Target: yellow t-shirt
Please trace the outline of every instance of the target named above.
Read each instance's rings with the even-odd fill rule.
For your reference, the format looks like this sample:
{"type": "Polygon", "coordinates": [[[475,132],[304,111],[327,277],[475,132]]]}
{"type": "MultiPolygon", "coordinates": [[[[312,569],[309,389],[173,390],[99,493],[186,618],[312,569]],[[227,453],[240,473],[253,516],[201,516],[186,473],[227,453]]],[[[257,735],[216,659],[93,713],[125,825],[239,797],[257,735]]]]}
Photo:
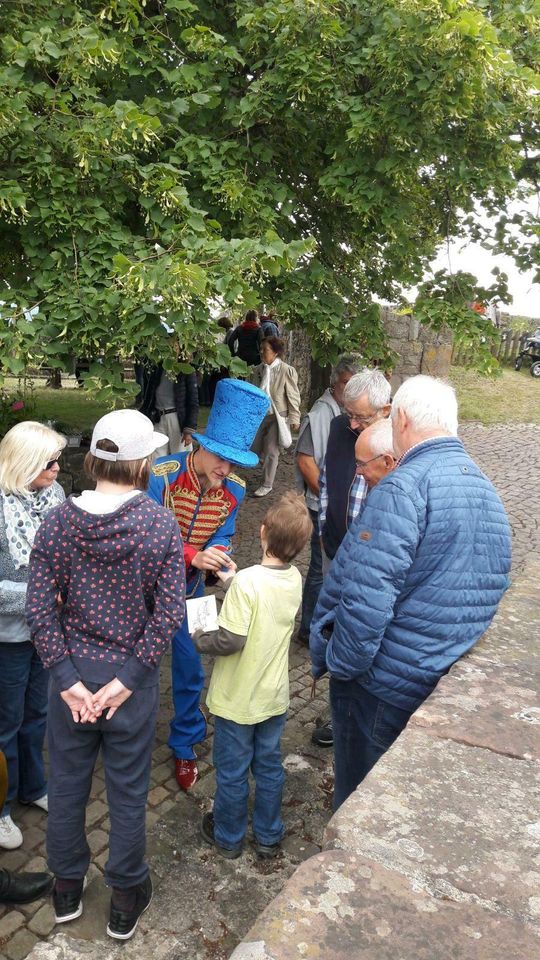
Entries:
{"type": "Polygon", "coordinates": [[[301,603],[302,583],[299,571],[294,565],[282,570],[256,564],[237,573],[226,595],[219,617],[219,626],[241,635],[248,635],[243,649],[233,655],[216,657],[207,698],[207,705],[212,714],[243,724],[254,724],[285,712],[289,704],[288,655],[295,617],[301,603]]]}

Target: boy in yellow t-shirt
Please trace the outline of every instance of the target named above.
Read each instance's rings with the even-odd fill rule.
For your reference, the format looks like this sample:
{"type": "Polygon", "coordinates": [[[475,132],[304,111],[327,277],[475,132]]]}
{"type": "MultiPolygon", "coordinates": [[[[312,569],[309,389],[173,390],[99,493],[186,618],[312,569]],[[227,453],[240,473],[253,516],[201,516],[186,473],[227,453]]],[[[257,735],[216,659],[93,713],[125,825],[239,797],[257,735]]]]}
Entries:
{"type": "Polygon", "coordinates": [[[300,573],[291,563],[306,544],[312,532],[311,521],[303,498],[289,492],[267,511],[261,526],[262,562],[238,572],[232,581],[220,613],[218,632],[193,634],[193,639],[200,652],[217,654],[207,698],[207,706],[215,716],[213,759],[216,773],[216,789],[213,812],[202,816],[201,835],[224,856],[232,859],[240,856],[248,822],[249,770],[253,774],[256,785],[253,819],[256,852],[260,858],[272,858],[279,850],[284,831],[281,808],[284,773],[281,758],[280,742],[289,703],[288,654],[295,618],[301,602],[302,583],[300,573]]]}

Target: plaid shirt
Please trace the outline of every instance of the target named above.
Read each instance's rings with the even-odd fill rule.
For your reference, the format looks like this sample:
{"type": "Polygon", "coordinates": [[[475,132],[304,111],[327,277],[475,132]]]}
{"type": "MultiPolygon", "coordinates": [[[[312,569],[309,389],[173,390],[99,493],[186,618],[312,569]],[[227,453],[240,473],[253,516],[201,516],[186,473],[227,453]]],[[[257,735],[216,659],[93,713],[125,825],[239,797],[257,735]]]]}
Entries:
{"type": "MultiPolygon", "coordinates": [[[[364,477],[355,474],[350,489],[348,501],[347,526],[349,528],[361,509],[367,494],[368,488],[364,477]]],[[[328,502],[328,492],[326,484],[326,462],[322,468],[319,477],[319,534],[322,535],[326,521],[326,517],[328,502]]]]}

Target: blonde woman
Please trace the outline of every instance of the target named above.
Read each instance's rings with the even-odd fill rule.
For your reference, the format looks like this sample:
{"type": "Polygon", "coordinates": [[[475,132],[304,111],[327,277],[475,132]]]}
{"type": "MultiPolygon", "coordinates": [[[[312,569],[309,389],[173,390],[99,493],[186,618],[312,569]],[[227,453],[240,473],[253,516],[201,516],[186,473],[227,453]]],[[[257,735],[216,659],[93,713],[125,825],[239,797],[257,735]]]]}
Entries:
{"type": "Polygon", "coordinates": [[[10,816],[11,802],[16,799],[23,803],[34,804],[47,812],[47,787],[42,753],[47,713],[47,680],[45,671],[32,643],[25,617],[25,607],[29,559],[36,532],[45,516],[65,499],[63,490],[56,481],[59,470],[59,458],[67,442],[63,436],[37,422],[25,421],[14,426],[0,442],[0,749],[5,753],[8,769],[8,794],[0,812],[0,848],[14,849],[23,843],[22,833],[10,816]]]}
{"type": "MultiPolygon", "coordinates": [[[[272,491],[279,460],[280,446],[280,435],[278,416],[286,420],[292,431],[297,432],[300,424],[300,409],[301,399],[298,387],[298,376],[295,368],[283,361],[285,350],[285,342],[281,338],[270,336],[261,341],[260,351],[262,363],[255,367],[250,378],[252,382],[266,393],[271,399],[271,409],[262,422],[252,445],[252,451],[262,458],[263,465],[261,486],[253,493],[257,497],[264,497],[272,491]]],[[[284,446],[290,445],[291,440],[290,436],[284,446]]]]}

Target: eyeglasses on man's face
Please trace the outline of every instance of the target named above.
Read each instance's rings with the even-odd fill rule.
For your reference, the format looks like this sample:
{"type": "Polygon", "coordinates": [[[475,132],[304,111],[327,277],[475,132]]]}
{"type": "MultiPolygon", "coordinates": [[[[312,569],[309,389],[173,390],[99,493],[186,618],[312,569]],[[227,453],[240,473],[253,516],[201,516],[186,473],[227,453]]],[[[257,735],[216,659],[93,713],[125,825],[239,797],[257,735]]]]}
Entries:
{"type": "Polygon", "coordinates": [[[363,425],[364,427],[368,426],[376,420],[379,415],[379,410],[370,416],[366,417],[361,416],[351,412],[345,409],[344,412],[345,416],[348,418],[349,422],[355,421],[359,424],[363,425]]]}
{"type": "Polygon", "coordinates": [[[386,455],[384,454],[379,454],[365,461],[357,459],[355,460],[356,468],[360,470],[364,468],[370,463],[386,455]]]}

